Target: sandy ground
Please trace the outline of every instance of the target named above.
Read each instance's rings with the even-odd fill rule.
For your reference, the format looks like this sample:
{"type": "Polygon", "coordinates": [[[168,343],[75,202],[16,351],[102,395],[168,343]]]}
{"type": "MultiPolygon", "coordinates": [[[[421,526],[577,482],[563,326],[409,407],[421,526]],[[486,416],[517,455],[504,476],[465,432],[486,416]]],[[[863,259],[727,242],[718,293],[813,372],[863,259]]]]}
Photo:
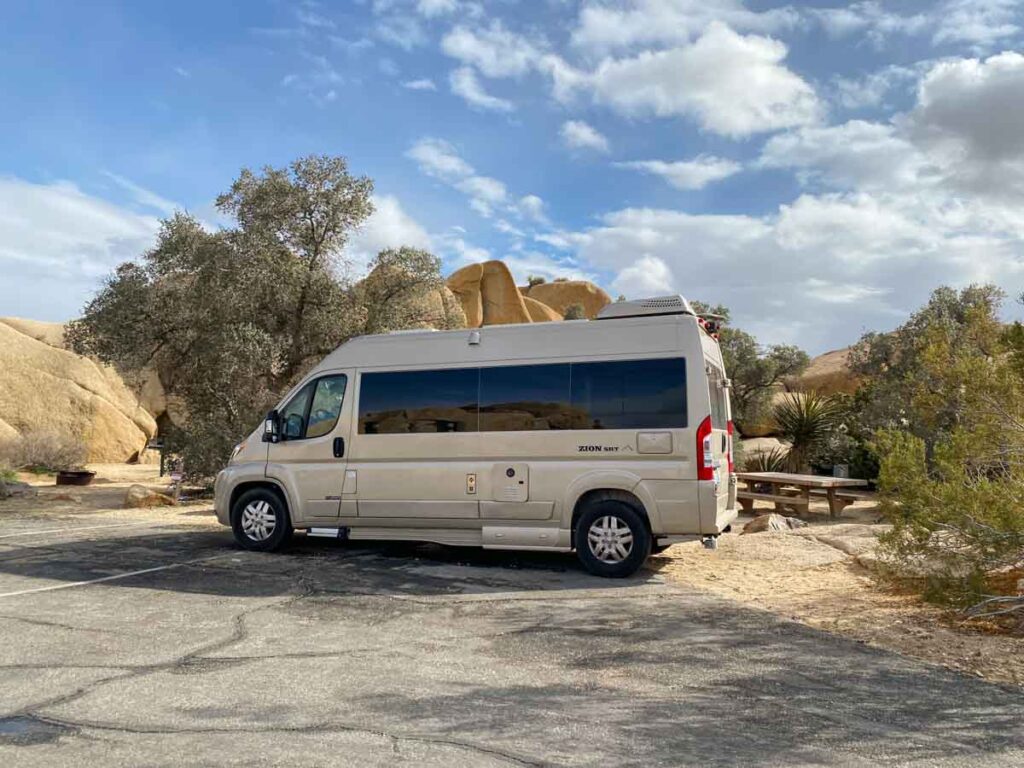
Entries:
{"type": "MultiPolygon", "coordinates": [[[[679,544],[650,559],[649,566],[667,578],[823,630],[992,681],[1024,686],[1024,639],[957,624],[956,618],[912,596],[895,592],[858,563],[856,556],[871,552],[876,534],[884,529],[871,502],[859,502],[845,510],[841,523],[829,521],[823,505],[812,504],[809,527],[787,532],[722,535],[717,551],[704,550],[698,543],[679,544]]],[[[98,475],[93,485],[82,488],[53,486],[53,477],[26,475],[20,477],[38,488],[37,498],[6,500],[0,510],[44,518],[56,528],[63,519],[79,522],[94,515],[98,523],[178,520],[217,526],[210,500],[198,500],[171,508],[123,509],[125,489],[134,482],[165,493],[168,480],[159,478],[153,465],[92,465],[98,475]]],[[[766,506],[757,513],[772,511],[766,506]]]]}
{"type": "MultiPolygon", "coordinates": [[[[845,511],[841,522],[830,522],[823,506],[818,515],[813,504],[808,527],[792,531],[722,535],[717,551],[704,550],[698,543],[679,544],[651,559],[651,565],[672,579],[821,629],[935,664],[976,675],[989,681],[1024,686],[1024,638],[1010,637],[985,628],[961,625],[953,616],[910,595],[899,593],[859,564],[856,556],[871,553],[876,534],[884,530],[872,504],[859,502],[845,511]]],[[[772,511],[768,505],[757,513],[772,511]]]]}

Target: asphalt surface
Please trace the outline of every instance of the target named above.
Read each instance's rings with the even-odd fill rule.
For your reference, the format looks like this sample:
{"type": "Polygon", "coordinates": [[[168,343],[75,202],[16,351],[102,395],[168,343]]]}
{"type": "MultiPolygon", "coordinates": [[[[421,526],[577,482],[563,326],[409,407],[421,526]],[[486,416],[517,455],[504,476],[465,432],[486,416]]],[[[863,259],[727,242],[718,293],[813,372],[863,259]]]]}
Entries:
{"type": "Polygon", "coordinates": [[[1024,765],[1024,694],[823,633],[706,595],[674,588],[652,570],[624,583],[598,580],[580,571],[571,556],[492,553],[427,546],[355,545],[300,537],[286,554],[262,555],[235,550],[228,532],[203,522],[52,521],[0,517],[0,765],[394,765],[453,766],[866,765],[1024,765]]]}

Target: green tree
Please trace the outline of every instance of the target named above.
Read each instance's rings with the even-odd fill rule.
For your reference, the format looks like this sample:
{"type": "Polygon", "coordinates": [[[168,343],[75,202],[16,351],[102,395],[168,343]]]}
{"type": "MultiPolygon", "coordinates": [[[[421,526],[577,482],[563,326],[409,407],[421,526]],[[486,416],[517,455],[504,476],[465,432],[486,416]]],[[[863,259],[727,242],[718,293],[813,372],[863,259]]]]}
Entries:
{"type": "Polygon", "coordinates": [[[390,279],[382,279],[370,288],[361,289],[350,281],[343,248],[352,232],[372,212],[370,179],[351,176],[343,158],[312,156],[295,161],[287,169],[265,168],[259,174],[245,169],[216,204],[237,222],[237,226],[211,233],[192,217],[180,213],[163,222],[155,247],[137,261],[120,265],[69,330],[68,339],[76,350],[112,363],[129,376],[155,368],[169,393],[183,404],[185,424],[165,439],[183,454],[187,474],[206,478],[224,464],[234,443],[250,431],[267,409],[317,361],[355,333],[391,329],[410,321],[413,314],[401,306],[420,280],[435,288],[440,280],[436,258],[408,249],[382,253],[375,262],[390,279]]]}
{"type": "Polygon", "coordinates": [[[885,428],[905,429],[923,440],[929,455],[936,444],[958,427],[968,425],[971,419],[970,396],[980,385],[979,373],[997,356],[1005,352],[1008,333],[997,317],[1005,294],[993,285],[973,285],[959,291],[945,286],[934,291],[926,305],[912,315],[908,321],[890,333],[868,333],[851,349],[850,370],[863,381],[857,394],[863,423],[872,431],[885,428]]]}
{"type": "Polygon", "coordinates": [[[730,327],[731,313],[724,305],[711,305],[695,300],[692,305],[698,314],[703,316],[716,315],[722,324],[719,334],[719,342],[726,371],[733,385],[730,397],[733,416],[741,435],[745,426],[761,422],[769,415],[772,396],[787,379],[797,376],[804,371],[809,363],[809,357],[803,350],[791,345],[760,345],[752,335],[738,328],[730,327]]]}

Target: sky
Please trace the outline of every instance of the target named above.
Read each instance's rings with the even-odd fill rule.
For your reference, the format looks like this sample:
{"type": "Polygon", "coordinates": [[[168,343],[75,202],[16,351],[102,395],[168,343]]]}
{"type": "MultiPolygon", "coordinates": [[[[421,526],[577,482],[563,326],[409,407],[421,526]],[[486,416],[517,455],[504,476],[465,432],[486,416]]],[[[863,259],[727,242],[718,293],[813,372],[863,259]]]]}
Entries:
{"type": "Polygon", "coordinates": [[[867,330],[891,330],[940,286],[994,281],[1008,293],[1006,316],[1019,317],[1024,277],[1024,0],[783,4],[735,0],[280,0],[144,2],[7,0],[0,11],[0,314],[59,321],[75,317],[117,263],[138,258],[152,245],[161,219],[185,209],[212,228],[230,225],[213,204],[243,167],[280,166],[309,153],[344,155],[353,173],[373,177],[375,212],[348,244],[346,256],[356,274],[379,249],[403,244],[427,248],[442,258],[446,273],[475,261],[502,258],[521,282],[529,274],[588,279],[629,298],[674,293],[730,307],[735,322],[765,343],[796,343],[815,354],[852,343],[867,330]]]}

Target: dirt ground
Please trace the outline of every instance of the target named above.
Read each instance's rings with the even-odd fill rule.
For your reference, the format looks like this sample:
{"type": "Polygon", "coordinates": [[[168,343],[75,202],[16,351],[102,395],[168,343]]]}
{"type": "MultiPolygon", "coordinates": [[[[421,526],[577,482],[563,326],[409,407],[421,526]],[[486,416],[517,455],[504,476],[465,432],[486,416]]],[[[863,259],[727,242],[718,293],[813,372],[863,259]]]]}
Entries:
{"type": "MultiPolygon", "coordinates": [[[[699,543],[678,544],[651,559],[651,565],[669,578],[832,633],[996,682],[1024,686],[1024,638],[1012,637],[980,627],[963,625],[954,617],[912,595],[902,594],[860,563],[870,564],[876,534],[885,530],[872,503],[860,502],[846,510],[841,521],[830,522],[825,507],[812,504],[808,527],[790,531],[722,535],[717,551],[704,550],[699,543]]],[[[752,518],[745,515],[737,529],[752,518]]],[[[773,511],[768,505],[757,514],[773,511]]]]}
{"type": "MultiPolygon", "coordinates": [[[[1024,639],[959,624],[954,617],[909,595],[899,593],[877,579],[858,559],[868,563],[876,534],[884,529],[871,502],[859,502],[846,510],[840,522],[829,521],[824,505],[812,504],[808,527],[790,531],[741,535],[737,532],[723,535],[717,551],[704,550],[699,543],[678,544],[651,559],[648,566],[668,579],[832,633],[995,682],[1024,686],[1024,639]]],[[[102,525],[120,521],[142,525],[157,520],[217,525],[208,499],[187,502],[173,508],[122,509],[125,490],[134,482],[158,491],[167,491],[167,480],[159,478],[154,465],[92,465],[98,477],[89,488],[54,487],[52,477],[24,475],[20,478],[38,487],[38,497],[6,500],[0,510],[26,515],[37,514],[51,523],[65,519],[81,525],[83,517],[94,515],[102,525]]],[[[752,518],[745,515],[737,529],[752,518]]],[[[772,511],[768,506],[756,513],[772,511]]]]}

